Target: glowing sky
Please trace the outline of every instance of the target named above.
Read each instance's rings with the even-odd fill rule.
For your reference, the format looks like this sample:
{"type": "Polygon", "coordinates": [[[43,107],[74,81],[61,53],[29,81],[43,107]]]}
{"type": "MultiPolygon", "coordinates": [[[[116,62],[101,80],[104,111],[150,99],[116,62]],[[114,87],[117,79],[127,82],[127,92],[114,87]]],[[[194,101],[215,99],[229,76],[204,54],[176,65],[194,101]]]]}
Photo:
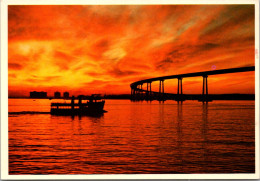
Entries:
{"type": "MultiPolygon", "coordinates": [[[[254,43],[255,39],[254,24],[254,5],[147,5],[143,6],[137,5],[113,5],[100,6],[94,5],[78,6],[70,6],[52,5],[48,6],[38,5],[10,5],[8,9],[8,68],[9,96],[18,96],[23,95],[28,96],[30,91],[48,91],[48,95],[53,95],[53,91],[69,91],[72,95],[93,93],[112,94],[130,93],[130,83],[143,79],[160,76],[211,70],[213,65],[218,69],[246,66],[254,66],[254,43]]],[[[209,76],[209,93],[254,93],[254,72],[209,76]]],[[[202,86],[202,77],[183,80],[184,93],[200,93],[202,86]]],[[[165,84],[166,92],[176,92],[177,80],[167,80],[165,84]]]]}

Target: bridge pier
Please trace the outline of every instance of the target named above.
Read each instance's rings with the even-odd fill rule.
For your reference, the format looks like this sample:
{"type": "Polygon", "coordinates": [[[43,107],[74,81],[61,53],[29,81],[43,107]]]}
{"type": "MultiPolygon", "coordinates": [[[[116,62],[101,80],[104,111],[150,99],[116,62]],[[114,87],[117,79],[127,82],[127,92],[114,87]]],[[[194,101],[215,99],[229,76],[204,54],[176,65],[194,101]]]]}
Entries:
{"type": "Polygon", "coordinates": [[[144,99],[143,88],[143,82],[140,86],[141,91],[140,89],[141,100],[142,99],[143,100],[144,99]]]}
{"type": "Polygon", "coordinates": [[[212,101],[208,96],[208,80],[207,82],[208,75],[203,75],[203,82],[202,95],[201,99],[200,99],[197,101],[204,102],[208,102],[212,101]]]}
{"type": "Polygon", "coordinates": [[[177,95],[175,99],[175,100],[179,102],[180,101],[184,101],[185,100],[183,96],[182,80],[182,77],[180,77],[179,76],[178,81],[177,95]]]}
{"type": "Polygon", "coordinates": [[[138,84],[137,90],[138,88],[137,93],[138,93],[137,96],[137,100],[143,100],[143,96],[142,85],[144,84],[140,84],[139,86],[138,84]]]}
{"type": "Polygon", "coordinates": [[[163,100],[164,102],[164,80],[160,80],[159,83],[159,95],[158,100],[163,100]]]}
{"type": "Polygon", "coordinates": [[[205,75],[207,76],[203,76],[203,88],[202,93],[203,97],[205,94],[207,97],[208,93],[208,88],[207,77],[209,76],[205,75]]]}
{"type": "Polygon", "coordinates": [[[178,96],[180,93],[182,95],[183,94],[182,87],[182,78],[178,78],[178,88],[177,92],[178,96]]]}
{"type": "Polygon", "coordinates": [[[148,85],[149,83],[147,81],[147,88],[146,93],[146,97],[148,97],[149,93],[149,92],[148,89],[149,91],[148,87],[149,89],[148,85]]]}
{"type": "Polygon", "coordinates": [[[151,82],[147,82],[147,87],[146,94],[146,98],[144,99],[149,100],[151,100],[152,96],[151,93],[152,95],[151,90],[151,82]]]}

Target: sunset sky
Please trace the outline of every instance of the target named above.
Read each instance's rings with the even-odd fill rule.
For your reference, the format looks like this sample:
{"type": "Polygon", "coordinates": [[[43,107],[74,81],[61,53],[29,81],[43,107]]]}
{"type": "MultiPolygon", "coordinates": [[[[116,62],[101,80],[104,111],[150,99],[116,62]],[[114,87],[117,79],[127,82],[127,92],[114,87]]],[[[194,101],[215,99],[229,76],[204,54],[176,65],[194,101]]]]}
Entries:
{"type": "MultiPolygon", "coordinates": [[[[104,94],[121,94],[130,93],[130,84],[135,81],[160,76],[205,71],[216,69],[232,68],[246,66],[254,66],[255,60],[254,44],[255,40],[254,21],[254,5],[124,5],[105,5],[101,6],[95,5],[70,5],[66,6],[56,5],[9,5],[8,10],[8,66],[9,96],[29,96],[29,91],[47,91],[49,96],[53,96],[53,92],[58,91],[62,92],[69,91],[71,95],[99,93],[104,94]]],[[[248,72],[213,76],[209,76],[209,93],[254,93],[254,72],[248,72]]],[[[202,77],[188,78],[183,80],[183,93],[202,93],[202,77]]],[[[165,81],[165,92],[176,93],[177,79],[165,81]]],[[[153,91],[158,91],[159,82],[154,82],[152,86],[153,91]]]]}

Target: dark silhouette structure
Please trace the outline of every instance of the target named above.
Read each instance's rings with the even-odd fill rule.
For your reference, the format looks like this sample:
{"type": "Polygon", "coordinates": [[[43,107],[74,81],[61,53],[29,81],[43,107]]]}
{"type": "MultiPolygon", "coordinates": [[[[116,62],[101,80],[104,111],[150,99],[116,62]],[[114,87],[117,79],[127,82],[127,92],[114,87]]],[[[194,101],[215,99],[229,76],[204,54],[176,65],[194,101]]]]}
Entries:
{"type": "Polygon", "coordinates": [[[40,91],[42,92],[32,91],[34,92],[30,92],[30,98],[47,98],[47,92],[40,91]]]}
{"type": "Polygon", "coordinates": [[[54,94],[54,98],[61,98],[61,93],[59,92],[55,92],[54,94]]]}
{"type": "Polygon", "coordinates": [[[167,99],[173,99],[177,101],[183,101],[187,99],[187,95],[184,95],[183,92],[182,82],[183,78],[196,77],[200,76],[203,77],[202,94],[203,95],[197,95],[192,98],[193,99],[204,102],[212,101],[213,97],[209,95],[208,94],[208,83],[207,79],[209,75],[210,76],[220,74],[235,73],[240,72],[255,71],[255,67],[253,66],[249,66],[251,67],[244,67],[225,69],[216,70],[200,72],[191,73],[174,75],[165,76],[142,80],[135,82],[130,85],[131,89],[131,99],[134,100],[158,100],[163,101],[167,99]],[[168,94],[164,92],[164,80],[168,80],[166,79],[178,79],[178,81],[177,94],[168,94]],[[159,81],[159,92],[152,91],[151,84],[156,81],[159,81]],[[147,84],[146,90],[144,89],[143,88],[143,84],[147,84]]]}
{"type": "Polygon", "coordinates": [[[64,92],[63,94],[63,98],[69,98],[69,92],[64,92]]]}
{"type": "Polygon", "coordinates": [[[95,95],[93,95],[88,98],[86,98],[82,96],[78,96],[78,98],[74,98],[76,97],[72,96],[70,104],[66,102],[62,103],[51,103],[51,112],[49,112],[53,115],[94,115],[101,114],[105,112],[103,109],[104,107],[105,101],[95,95]],[[83,102],[83,100],[87,100],[87,102],[83,102]]]}

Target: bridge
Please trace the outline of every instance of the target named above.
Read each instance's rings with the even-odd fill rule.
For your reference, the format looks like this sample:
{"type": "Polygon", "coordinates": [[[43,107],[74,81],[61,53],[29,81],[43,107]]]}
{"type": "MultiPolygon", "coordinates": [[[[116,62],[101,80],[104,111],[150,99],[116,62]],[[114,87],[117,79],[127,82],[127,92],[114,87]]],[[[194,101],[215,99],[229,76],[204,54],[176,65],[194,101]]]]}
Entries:
{"type": "Polygon", "coordinates": [[[208,94],[208,76],[211,76],[221,74],[235,73],[242,72],[255,71],[255,66],[251,66],[249,67],[242,67],[226,69],[222,69],[209,71],[199,72],[190,73],[174,75],[165,76],[153,78],[142,80],[135,82],[130,85],[131,89],[131,99],[134,100],[156,100],[163,101],[168,99],[172,99],[178,101],[183,101],[187,99],[188,95],[184,95],[183,92],[182,80],[185,78],[194,77],[199,77],[199,76],[203,78],[202,90],[202,94],[200,95],[194,96],[193,98],[199,101],[206,102],[212,101],[212,97],[208,94]],[[168,80],[169,79],[177,79],[178,81],[177,94],[173,94],[167,93],[164,92],[164,80],[168,80]],[[152,91],[152,83],[158,81],[159,83],[159,91],[152,91]],[[143,85],[146,84],[146,89],[143,89],[143,85]]]}

